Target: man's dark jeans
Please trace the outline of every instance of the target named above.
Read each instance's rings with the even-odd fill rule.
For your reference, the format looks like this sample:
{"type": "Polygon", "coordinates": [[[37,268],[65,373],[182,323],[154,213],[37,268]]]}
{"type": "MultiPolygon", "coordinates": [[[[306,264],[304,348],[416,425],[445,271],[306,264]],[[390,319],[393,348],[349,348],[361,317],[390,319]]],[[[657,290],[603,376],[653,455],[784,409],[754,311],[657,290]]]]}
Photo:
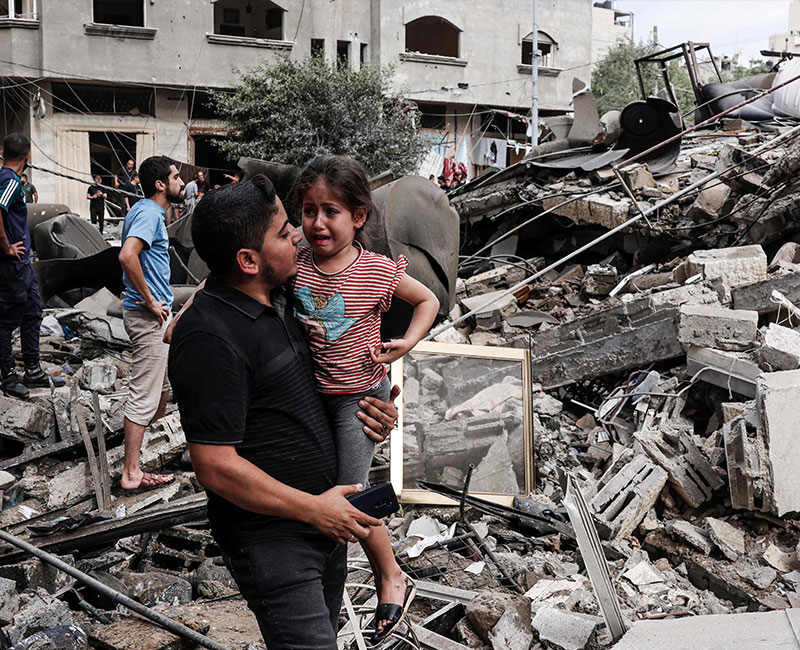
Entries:
{"type": "Polygon", "coordinates": [[[269,541],[238,549],[223,548],[223,557],[249,607],[256,616],[266,645],[269,650],[336,650],[336,635],[346,572],[346,547],[324,538],[318,540],[290,539],[269,541]]]}
{"type": "Polygon", "coordinates": [[[26,365],[39,364],[39,340],[42,317],[42,308],[36,276],[31,264],[19,264],[0,262],[0,365],[5,369],[13,367],[12,332],[20,326],[22,354],[26,365]]]}

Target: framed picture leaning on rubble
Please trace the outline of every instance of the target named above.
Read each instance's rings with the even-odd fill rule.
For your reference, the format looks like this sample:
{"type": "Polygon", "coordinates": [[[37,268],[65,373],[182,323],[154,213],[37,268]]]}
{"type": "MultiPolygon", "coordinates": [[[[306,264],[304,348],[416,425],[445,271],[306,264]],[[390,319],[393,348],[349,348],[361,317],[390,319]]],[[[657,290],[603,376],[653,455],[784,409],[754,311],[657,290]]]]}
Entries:
{"type": "Polygon", "coordinates": [[[475,465],[469,488],[471,494],[510,506],[514,497],[531,492],[534,486],[533,431],[529,350],[522,349],[429,342],[421,342],[411,352],[391,366],[391,381],[401,386],[398,429],[390,439],[390,462],[391,482],[403,502],[438,505],[453,504],[453,500],[419,488],[417,483],[421,480],[445,485],[460,490],[470,463],[475,465]]]}

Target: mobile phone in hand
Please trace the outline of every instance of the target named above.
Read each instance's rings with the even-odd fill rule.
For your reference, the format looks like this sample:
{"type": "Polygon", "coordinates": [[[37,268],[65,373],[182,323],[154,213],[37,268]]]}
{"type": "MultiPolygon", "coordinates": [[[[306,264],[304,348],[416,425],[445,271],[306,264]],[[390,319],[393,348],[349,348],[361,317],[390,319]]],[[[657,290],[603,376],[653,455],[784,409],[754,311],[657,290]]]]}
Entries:
{"type": "Polygon", "coordinates": [[[381,518],[386,517],[398,511],[400,507],[391,483],[387,482],[369,488],[357,493],[346,496],[352,505],[366,514],[375,518],[381,518]]]}

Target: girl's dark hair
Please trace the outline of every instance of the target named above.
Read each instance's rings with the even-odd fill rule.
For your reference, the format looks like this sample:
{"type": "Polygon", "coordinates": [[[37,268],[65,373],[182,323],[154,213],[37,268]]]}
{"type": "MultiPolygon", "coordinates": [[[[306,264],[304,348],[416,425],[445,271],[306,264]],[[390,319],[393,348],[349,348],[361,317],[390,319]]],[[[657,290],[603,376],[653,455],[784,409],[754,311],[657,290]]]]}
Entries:
{"type": "MultiPolygon", "coordinates": [[[[349,157],[339,156],[322,155],[314,158],[303,168],[294,184],[293,193],[293,201],[298,215],[302,215],[303,196],[307,190],[320,180],[324,180],[346,205],[351,212],[355,212],[359,208],[366,208],[366,217],[364,226],[373,215],[379,215],[379,211],[372,198],[365,169],[359,162],[349,157]]],[[[357,230],[355,239],[366,248],[367,244],[363,226],[357,230]]]]}

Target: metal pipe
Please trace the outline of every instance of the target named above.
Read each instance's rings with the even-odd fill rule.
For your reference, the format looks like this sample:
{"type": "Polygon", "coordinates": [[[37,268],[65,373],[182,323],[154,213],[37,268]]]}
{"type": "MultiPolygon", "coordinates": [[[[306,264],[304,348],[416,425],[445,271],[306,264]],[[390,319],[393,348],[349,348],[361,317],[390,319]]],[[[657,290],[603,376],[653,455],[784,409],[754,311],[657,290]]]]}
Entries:
{"type": "MultiPolygon", "coordinates": [[[[732,166],[723,170],[716,171],[657,203],[644,212],[633,217],[539,271],[492,298],[458,318],[452,321],[445,323],[434,329],[421,340],[429,340],[443,332],[457,325],[473,315],[481,311],[529,283],[593,247],[598,243],[607,239],[645,217],[672,203],[683,196],[690,193],[714,179],[725,174],[736,166],[732,166]]],[[[800,126],[797,126],[751,152],[750,156],[755,156],[773,147],[780,141],[800,131],[800,126]]]]}
{"type": "Polygon", "coordinates": [[[189,628],[167,617],[160,614],[117,591],[48,553],[29,543],[0,529],[0,539],[27,552],[45,562],[66,573],[95,591],[124,606],[134,612],[148,619],[173,633],[211,650],[229,650],[228,648],[189,628]]]}

